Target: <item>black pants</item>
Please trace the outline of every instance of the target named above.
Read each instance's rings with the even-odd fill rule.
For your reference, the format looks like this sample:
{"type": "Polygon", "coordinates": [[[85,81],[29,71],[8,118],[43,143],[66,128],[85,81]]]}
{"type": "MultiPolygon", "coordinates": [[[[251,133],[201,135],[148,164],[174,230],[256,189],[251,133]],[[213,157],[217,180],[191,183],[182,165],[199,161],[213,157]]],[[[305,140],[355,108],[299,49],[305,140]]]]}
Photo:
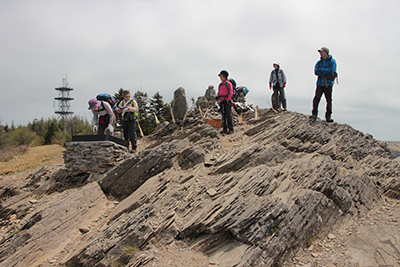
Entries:
{"type": "Polygon", "coordinates": [[[222,115],[222,122],[223,132],[227,132],[229,128],[229,130],[234,131],[232,116],[232,109],[231,111],[232,106],[232,102],[230,101],[228,102],[224,101],[220,103],[220,104],[222,115]]]}
{"type": "Polygon", "coordinates": [[[332,96],[333,86],[327,86],[329,87],[321,86],[317,85],[314,98],[313,101],[313,106],[312,115],[314,116],[318,116],[318,107],[323,93],[325,95],[326,103],[326,109],[325,118],[327,119],[331,119],[332,109],[332,96]]]}
{"type": "Polygon", "coordinates": [[[286,98],[284,90],[284,88],[278,85],[273,87],[273,92],[274,90],[273,97],[274,101],[273,102],[273,108],[277,110],[279,107],[280,109],[280,104],[278,103],[281,103],[283,108],[286,109],[287,107],[286,98]]]}
{"type": "Polygon", "coordinates": [[[108,128],[108,123],[107,125],[105,124],[99,124],[98,127],[97,135],[102,135],[106,134],[111,136],[114,134],[108,131],[110,130],[106,129],[108,128]]]}
{"type": "Polygon", "coordinates": [[[137,147],[137,143],[136,124],[136,120],[134,119],[135,120],[123,121],[122,122],[124,139],[131,143],[131,146],[134,151],[137,147]]]}

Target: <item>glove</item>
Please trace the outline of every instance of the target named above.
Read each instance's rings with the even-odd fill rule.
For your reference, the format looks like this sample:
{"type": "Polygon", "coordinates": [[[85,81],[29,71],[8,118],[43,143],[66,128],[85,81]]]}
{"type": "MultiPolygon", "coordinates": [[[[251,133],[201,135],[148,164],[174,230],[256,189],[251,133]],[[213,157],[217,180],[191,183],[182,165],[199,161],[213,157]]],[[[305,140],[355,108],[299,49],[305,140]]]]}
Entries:
{"type": "Polygon", "coordinates": [[[107,128],[110,133],[113,133],[114,128],[113,127],[110,123],[107,128]]]}
{"type": "Polygon", "coordinates": [[[283,88],[287,87],[286,86],[285,82],[283,85],[283,88]]]}
{"type": "Polygon", "coordinates": [[[95,126],[97,125],[93,126],[93,132],[97,132],[97,126],[95,126]]]}
{"type": "Polygon", "coordinates": [[[270,84],[269,88],[271,91],[272,88],[270,84]]]}

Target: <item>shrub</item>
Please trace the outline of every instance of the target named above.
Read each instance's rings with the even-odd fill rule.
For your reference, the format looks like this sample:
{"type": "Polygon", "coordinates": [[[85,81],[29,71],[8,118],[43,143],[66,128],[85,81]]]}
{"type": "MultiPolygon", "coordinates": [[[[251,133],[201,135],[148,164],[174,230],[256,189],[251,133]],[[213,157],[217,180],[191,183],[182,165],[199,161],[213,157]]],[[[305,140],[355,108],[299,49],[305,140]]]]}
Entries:
{"type": "Polygon", "coordinates": [[[7,136],[7,143],[12,146],[30,145],[37,137],[36,133],[30,130],[26,127],[21,127],[14,130],[15,131],[10,131],[7,136]]]}

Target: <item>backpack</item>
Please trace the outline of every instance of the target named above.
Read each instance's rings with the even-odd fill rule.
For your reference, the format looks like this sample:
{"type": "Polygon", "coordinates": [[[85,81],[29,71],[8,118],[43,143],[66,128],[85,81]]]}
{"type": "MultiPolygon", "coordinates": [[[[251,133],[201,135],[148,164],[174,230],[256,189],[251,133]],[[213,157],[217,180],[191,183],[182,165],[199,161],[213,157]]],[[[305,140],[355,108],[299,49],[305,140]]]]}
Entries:
{"type": "MultiPolygon", "coordinates": [[[[117,103],[115,99],[110,95],[106,93],[101,93],[96,96],[96,99],[101,101],[105,101],[110,104],[111,107],[115,114],[116,121],[118,121],[117,107],[117,103]]],[[[102,102],[102,106],[104,109],[104,106],[102,102]]]]}
{"type": "MultiPolygon", "coordinates": [[[[238,97],[236,90],[236,82],[233,78],[229,78],[228,81],[232,84],[233,88],[233,93],[232,98],[233,100],[237,99],[237,95],[238,97]]],[[[229,90],[227,84],[226,82],[226,85],[229,92],[229,90]]]]}
{"type": "Polygon", "coordinates": [[[337,71],[335,71],[332,76],[328,76],[328,78],[326,78],[334,82],[336,78],[336,82],[338,83],[338,75],[337,71]]]}
{"type": "Polygon", "coordinates": [[[244,97],[245,96],[246,96],[249,91],[249,89],[248,88],[243,86],[240,86],[236,88],[237,97],[239,97],[242,92],[244,97]]]}

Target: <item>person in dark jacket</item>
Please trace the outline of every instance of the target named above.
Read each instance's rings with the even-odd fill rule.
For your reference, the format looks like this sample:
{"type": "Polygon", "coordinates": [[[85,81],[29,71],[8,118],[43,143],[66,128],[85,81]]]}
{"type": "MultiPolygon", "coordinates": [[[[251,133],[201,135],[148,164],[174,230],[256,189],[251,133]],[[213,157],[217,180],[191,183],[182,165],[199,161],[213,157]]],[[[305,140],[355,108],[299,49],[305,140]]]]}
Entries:
{"type": "Polygon", "coordinates": [[[272,105],[275,110],[279,110],[281,104],[284,111],[288,110],[287,109],[287,105],[285,93],[284,89],[286,86],[286,77],[284,72],[280,67],[280,63],[278,62],[274,62],[273,64],[274,70],[271,71],[269,82],[269,88],[272,90],[273,87],[273,101],[272,105]]]}
{"type": "Polygon", "coordinates": [[[332,122],[334,121],[331,116],[332,114],[332,97],[333,85],[335,77],[337,66],[335,59],[329,54],[330,50],[326,47],[323,47],[317,51],[320,53],[320,60],[316,63],[314,71],[318,77],[317,81],[317,85],[314,98],[313,99],[313,105],[312,114],[309,118],[313,121],[315,121],[318,115],[318,107],[323,93],[325,95],[326,103],[326,110],[325,117],[327,122],[332,122]]]}
{"type": "Polygon", "coordinates": [[[225,70],[223,70],[217,75],[220,77],[221,83],[219,84],[217,98],[219,99],[222,115],[222,123],[223,129],[221,133],[222,134],[230,134],[234,133],[234,129],[232,116],[232,112],[231,108],[232,108],[233,85],[228,80],[229,73],[225,70]]]}

